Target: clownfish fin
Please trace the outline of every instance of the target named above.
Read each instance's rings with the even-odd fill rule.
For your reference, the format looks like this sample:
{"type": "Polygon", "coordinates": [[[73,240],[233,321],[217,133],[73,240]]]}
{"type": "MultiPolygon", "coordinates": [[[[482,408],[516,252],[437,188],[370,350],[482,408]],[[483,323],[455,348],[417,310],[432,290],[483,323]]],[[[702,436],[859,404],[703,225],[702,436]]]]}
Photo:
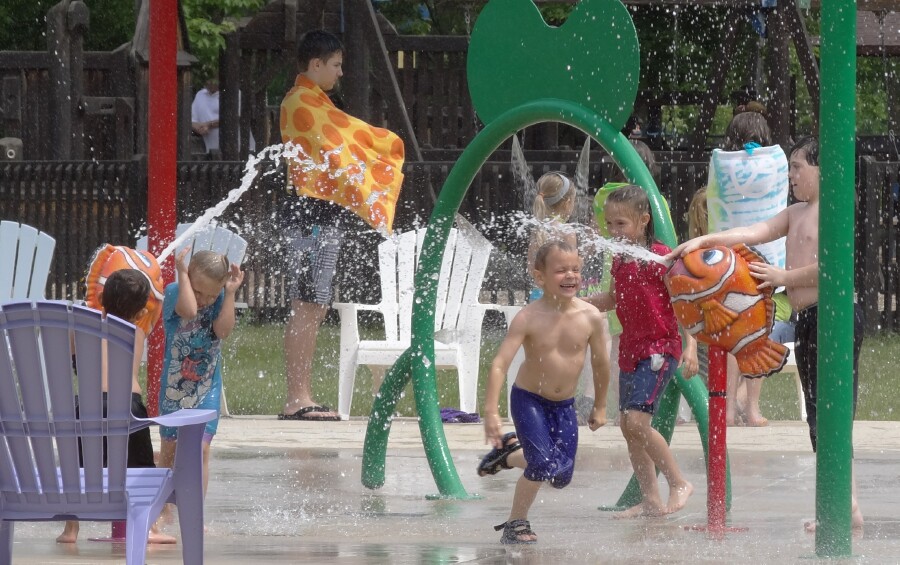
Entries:
{"type": "Polygon", "coordinates": [[[716,334],[722,331],[738,319],[739,314],[725,306],[717,300],[711,299],[703,302],[699,305],[703,315],[705,333],[710,334],[716,334]]]}
{"type": "Polygon", "coordinates": [[[741,374],[748,378],[758,378],[767,377],[781,370],[784,366],[790,353],[786,346],[766,338],[762,338],[750,343],[735,355],[741,374]]]}
{"type": "MultiPolygon", "coordinates": [[[[731,248],[735,253],[739,255],[748,263],[756,262],[769,264],[768,260],[758,251],[754,248],[750,247],[745,244],[737,244],[731,248]]],[[[768,287],[758,291],[768,298],[772,296],[774,292],[774,287],[768,287]]]]}

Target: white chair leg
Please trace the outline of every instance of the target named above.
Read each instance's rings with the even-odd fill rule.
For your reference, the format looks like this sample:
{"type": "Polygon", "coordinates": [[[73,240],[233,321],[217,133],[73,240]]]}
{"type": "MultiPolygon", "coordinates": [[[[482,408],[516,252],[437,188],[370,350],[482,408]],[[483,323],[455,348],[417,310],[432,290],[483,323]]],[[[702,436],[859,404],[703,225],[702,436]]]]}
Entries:
{"type": "Polygon", "coordinates": [[[794,375],[797,392],[799,400],[800,411],[801,417],[801,421],[806,422],[807,418],[807,413],[805,403],[805,398],[803,390],[802,385],[798,371],[794,371],[794,375]]]}
{"type": "Polygon", "coordinates": [[[354,390],[357,367],[358,351],[354,349],[346,351],[342,350],[339,361],[339,379],[338,402],[338,412],[342,419],[349,419],[354,390]]]}
{"type": "Polygon", "coordinates": [[[458,366],[460,409],[462,412],[472,413],[477,411],[477,399],[479,368],[479,360],[477,355],[471,353],[478,350],[464,347],[465,350],[460,352],[458,366]]]}
{"type": "Polygon", "coordinates": [[[685,398],[681,396],[678,412],[678,418],[685,422],[690,422],[693,418],[693,414],[685,398]]]}

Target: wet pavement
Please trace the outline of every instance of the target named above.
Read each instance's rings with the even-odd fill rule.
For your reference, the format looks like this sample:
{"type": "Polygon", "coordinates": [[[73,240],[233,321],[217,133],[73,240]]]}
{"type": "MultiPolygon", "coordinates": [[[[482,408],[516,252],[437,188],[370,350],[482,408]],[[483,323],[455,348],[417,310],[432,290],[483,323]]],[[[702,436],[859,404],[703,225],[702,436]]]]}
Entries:
{"type": "MultiPolygon", "coordinates": [[[[809,448],[807,429],[801,422],[771,422],[767,428],[728,428],[734,502],[728,523],[748,529],[717,540],[685,527],[706,523],[706,487],[702,453],[695,425],[678,426],[672,443],[677,459],[696,490],[684,511],[664,518],[616,520],[597,506],[615,503],[632,474],[620,429],[610,426],[593,433],[582,427],[575,479],[566,489],[542,488],[529,519],[540,540],[536,546],[502,546],[492,526],[505,521],[518,471],[505,471],[493,477],[478,478],[473,470],[485,450],[481,425],[453,424],[446,427],[449,445],[465,488],[481,498],[466,501],[425,499],[437,491],[426,462],[415,420],[395,421],[389,446],[385,487],[373,492],[361,486],[359,478],[366,421],[332,422],[280,422],[270,416],[223,419],[212,449],[211,478],[206,508],[205,562],[215,564],[277,563],[418,564],[476,563],[480,564],[645,563],[816,563],[814,536],[803,532],[803,523],[815,515],[815,459],[809,448]]],[[[860,503],[867,522],[863,538],[853,540],[854,563],[900,563],[900,422],[857,422],[855,428],[856,471],[860,503]]],[[[13,564],[73,564],[124,563],[124,545],[87,541],[109,533],[109,524],[83,523],[79,543],[67,547],[54,543],[62,523],[20,524],[16,525],[13,564]]],[[[181,546],[150,546],[147,563],[181,563],[181,546]]]]}

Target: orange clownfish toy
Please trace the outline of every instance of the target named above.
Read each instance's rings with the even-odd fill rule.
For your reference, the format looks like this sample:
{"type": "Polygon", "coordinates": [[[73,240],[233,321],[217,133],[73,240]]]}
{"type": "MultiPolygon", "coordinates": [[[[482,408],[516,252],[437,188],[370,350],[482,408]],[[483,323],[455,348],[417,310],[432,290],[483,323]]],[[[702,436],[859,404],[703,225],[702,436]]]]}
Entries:
{"type": "Polygon", "coordinates": [[[721,347],[735,356],[741,373],[748,378],[766,377],[779,371],[788,359],[788,348],[767,338],[773,326],[775,308],[772,288],[758,289],[758,282],[750,273],[748,262],[766,262],[756,251],[743,244],[729,248],[722,246],[699,249],[676,261],[664,276],[676,317],[685,329],[701,342],[721,347]]]}
{"type": "Polygon", "coordinates": [[[101,294],[107,278],[114,272],[123,269],[138,269],[148,280],[152,289],[146,305],[147,313],[135,322],[136,326],[140,327],[148,336],[162,314],[162,303],[164,296],[164,287],[161,269],[155,257],[147,251],[139,251],[126,247],[107,244],[97,250],[91,260],[86,279],[87,290],[86,297],[86,303],[91,308],[102,310],[101,294]]]}

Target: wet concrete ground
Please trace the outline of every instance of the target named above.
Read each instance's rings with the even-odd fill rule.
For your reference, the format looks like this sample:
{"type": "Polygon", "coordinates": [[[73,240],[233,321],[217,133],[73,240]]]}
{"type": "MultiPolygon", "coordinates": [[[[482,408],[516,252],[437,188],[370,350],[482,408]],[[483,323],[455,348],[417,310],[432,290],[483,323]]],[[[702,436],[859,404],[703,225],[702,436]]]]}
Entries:
{"type": "MultiPolygon", "coordinates": [[[[678,426],[673,443],[677,458],[696,491],[684,511],[665,518],[614,520],[597,506],[616,502],[632,473],[619,428],[609,427],[593,433],[583,427],[575,478],[566,490],[542,489],[529,517],[541,541],[535,546],[503,547],[492,525],[505,521],[518,471],[508,471],[483,479],[473,471],[484,450],[481,425],[447,425],[448,441],[466,490],[482,497],[475,500],[426,500],[437,491],[421,447],[416,421],[395,421],[388,453],[386,483],[382,489],[370,492],[359,483],[365,421],[325,423],[279,422],[271,417],[223,419],[212,451],[211,480],[207,503],[206,563],[219,564],[274,563],[424,564],[701,563],[816,563],[814,537],[803,532],[803,523],[815,515],[815,459],[809,448],[805,423],[773,421],[768,428],[728,428],[734,497],[729,523],[749,529],[718,540],[684,527],[706,523],[706,479],[698,435],[693,425],[678,426]]],[[[860,504],[867,520],[864,537],[853,541],[853,563],[900,563],[900,422],[858,422],[855,427],[856,465],[860,504]]],[[[83,524],[79,543],[70,547],[53,543],[63,524],[16,524],[13,564],[84,564],[124,562],[124,546],[87,541],[109,533],[109,524],[83,524]]],[[[150,547],[147,563],[181,563],[179,545],[150,547]]]]}

